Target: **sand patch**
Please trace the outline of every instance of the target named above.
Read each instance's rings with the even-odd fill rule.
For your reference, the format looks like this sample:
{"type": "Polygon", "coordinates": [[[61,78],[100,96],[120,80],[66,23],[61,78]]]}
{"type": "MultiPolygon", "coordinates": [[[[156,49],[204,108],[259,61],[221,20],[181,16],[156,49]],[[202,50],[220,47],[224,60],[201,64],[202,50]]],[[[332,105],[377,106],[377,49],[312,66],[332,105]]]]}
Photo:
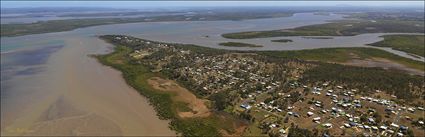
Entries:
{"type": "Polygon", "coordinates": [[[91,113],[86,113],[86,114],[74,116],[67,117],[36,123],[36,125],[32,128],[30,132],[27,132],[27,134],[32,135],[57,135],[61,136],[65,135],[78,136],[118,136],[122,134],[122,132],[118,126],[113,122],[107,119],[95,114],[91,113]]]}
{"type": "MultiPolygon", "coordinates": [[[[233,133],[229,133],[225,130],[221,129],[220,132],[221,132],[223,136],[242,136],[244,132],[247,127],[247,125],[240,125],[242,126],[238,126],[235,128],[235,132],[233,133]]],[[[234,126],[236,126],[235,123],[234,126]]]]}
{"type": "Polygon", "coordinates": [[[170,80],[166,80],[158,77],[153,77],[149,79],[148,78],[148,83],[155,89],[163,91],[171,92],[177,95],[173,97],[173,100],[178,101],[180,101],[188,104],[188,107],[193,111],[187,112],[179,112],[178,115],[183,118],[190,117],[204,117],[209,116],[211,112],[210,111],[204,103],[208,100],[199,99],[192,93],[186,89],[180,86],[174,81],[170,80]]]}
{"type": "Polygon", "coordinates": [[[64,135],[81,136],[104,135],[112,135],[117,136],[122,134],[121,129],[112,121],[102,117],[93,113],[89,113],[79,110],[76,108],[62,97],[58,97],[60,98],[48,108],[41,116],[38,121],[28,134],[33,135],[64,135]]]}
{"type": "Polygon", "coordinates": [[[76,108],[62,97],[58,97],[60,98],[57,100],[48,107],[35,122],[28,127],[6,127],[5,131],[10,134],[14,134],[27,136],[47,136],[45,135],[54,136],[91,136],[108,135],[117,136],[122,135],[122,132],[119,126],[118,126],[112,121],[101,116],[91,113],[85,112],[76,108]]]}
{"type": "Polygon", "coordinates": [[[82,111],[77,109],[70,104],[71,103],[66,102],[62,96],[55,102],[56,103],[51,104],[47,110],[43,113],[37,121],[40,122],[48,121],[53,120],[69,117],[71,117],[85,114],[86,113],[82,111]]]}
{"type": "Polygon", "coordinates": [[[115,60],[113,61],[115,65],[116,64],[124,64],[124,61],[120,59],[121,60],[115,60]]]}
{"type": "Polygon", "coordinates": [[[406,66],[389,60],[381,58],[373,58],[369,59],[353,59],[347,62],[341,64],[348,65],[366,67],[378,67],[386,69],[391,69],[405,71],[411,74],[424,76],[424,71],[422,71],[410,68],[406,66]]]}

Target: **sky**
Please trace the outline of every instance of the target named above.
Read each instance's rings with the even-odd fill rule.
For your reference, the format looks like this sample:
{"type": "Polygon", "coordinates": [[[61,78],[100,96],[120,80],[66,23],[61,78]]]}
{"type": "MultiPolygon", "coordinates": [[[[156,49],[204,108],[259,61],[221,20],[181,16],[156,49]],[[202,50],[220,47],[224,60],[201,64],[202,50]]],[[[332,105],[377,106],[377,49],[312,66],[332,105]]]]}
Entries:
{"type": "Polygon", "coordinates": [[[4,8],[31,7],[102,7],[125,8],[152,7],[189,7],[212,6],[333,6],[340,5],[363,6],[423,6],[425,1],[1,1],[1,7],[4,8]]]}

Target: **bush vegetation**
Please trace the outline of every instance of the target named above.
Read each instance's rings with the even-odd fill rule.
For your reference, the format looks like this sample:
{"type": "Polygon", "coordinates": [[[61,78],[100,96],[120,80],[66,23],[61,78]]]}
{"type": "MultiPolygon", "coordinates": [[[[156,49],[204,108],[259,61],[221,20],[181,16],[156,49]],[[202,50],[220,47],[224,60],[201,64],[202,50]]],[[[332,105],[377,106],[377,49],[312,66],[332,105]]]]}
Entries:
{"type": "Polygon", "coordinates": [[[192,118],[182,119],[178,118],[176,109],[180,108],[184,108],[180,102],[173,102],[171,98],[172,94],[170,94],[163,92],[159,92],[154,89],[145,81],[151,77],[164,77],[158,73],[153,73],[146,67],[142,65],[136,64],[132,64],[130,60],[127,56],[131,51],[131,49],[127,47],[123,46],[116,46],[114,52],[106,55],[100,55],[96,57],[101,63],[112,67],[121,71],[124,78],[129,85],[134,88],[138,91],[144,96],[148,98],[150,103],[153,105],[160,119],[167,119],[171,120],[170,124],[171,128],[175,130],[180,133],[184,136],[220,136],[220,134],[217,127],[221,127],[219,119],[215,118],[192,118]]]}
{"type": "Polygon", "coordinates": [[[370,45],[374,46],[383,47],[391,47],[392,49],[399,50],[404,52],[413,54],[425,57],[425,36],[423,35],[387,35],[382,37],[384,37],[384,39],[385,40],[370,44],[370,45]]]}
{"type": "Polygon", "coordinates": [[[395,21],[391,20],[381,20],[373,22],[365,20],[349,20],[345,21],[341,21],[315,25],[305,26],[299,27],[292,29],[277,30],[263,31],[254,31],[231,33],[221,35],[226,38],[235,39],[265,38],[268,37],[293,36],[352,36],[360,34],[371,33],[424,33],[424,21],[403,21],[399,20],[395,21]]]}
{"type": "Polygon", "coordinates": [[[312,49],[308,50],[288,51],[262,51],[258,53],[268,56],[271,56],[283,58],[294,58],[306,60],[311,60],[325,62],[336,62],[341,63],[346,62],[353,59],[353,54],[357,58],[361,59],[380,58],[386,59],[408,66],[408,67],[423,71],[425,70],[425,62],[417,61],[402,57],[379,49],[369,48],[362,48],[330,48],[312,49]]]}
{"type": "Polygon", "coordinates": [[[284,43],[293,42],[293,40],[289,39],[280,39],[276,40],[271,40],[271,42],[279,42],[284,43]]]}

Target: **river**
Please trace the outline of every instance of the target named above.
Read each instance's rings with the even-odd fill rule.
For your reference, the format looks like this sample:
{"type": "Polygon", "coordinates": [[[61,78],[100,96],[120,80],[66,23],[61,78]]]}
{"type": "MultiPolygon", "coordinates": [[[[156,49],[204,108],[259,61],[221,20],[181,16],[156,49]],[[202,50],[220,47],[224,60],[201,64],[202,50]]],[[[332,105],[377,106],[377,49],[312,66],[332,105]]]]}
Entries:
{"type": "MultiPolygon", "coordinates": [[[[244,31],[283,29],[315,24],[325,23],[330,20],[343,19],[342,15],[333,14],[329,16],[317,15],[310,13],[298,13],[291,17],[230,21],[162,22],[152,22],[106,25],[77,29],[72,31],[1,38],[1,130],[1,135],[148,135],[176,135],[168,127],[168,121],[159,119],[147,100],[126,84],[118,71],[102,65],[87,55],[94,54],[103,54],[111,51],[111,45],[100,40],[95,36],[107,34],[121,34],[130,35],[146,39],[167,42],[175,42],[201,45],[215,48],[236,49],[231,47],[218,46],[217,43],[229,41],[242,42],[265,45],[260,48],[237,48],[241,50],[295,50],[330,47],[363,47],[367,44],[382,40],[381,33],[373,34],[367,34],[345,37],[335,37],[331,39],[307,39],[300,37],[284,37],[295,40],[291,43],[271,43],[270,40],[280,38],[268,38],[241,40],[232,40],[223,38],[219,35],[224,33],[244,31]]],[[[420,60],[402,52],[386,49],[388,51],[402,56],[420,60]]]]}

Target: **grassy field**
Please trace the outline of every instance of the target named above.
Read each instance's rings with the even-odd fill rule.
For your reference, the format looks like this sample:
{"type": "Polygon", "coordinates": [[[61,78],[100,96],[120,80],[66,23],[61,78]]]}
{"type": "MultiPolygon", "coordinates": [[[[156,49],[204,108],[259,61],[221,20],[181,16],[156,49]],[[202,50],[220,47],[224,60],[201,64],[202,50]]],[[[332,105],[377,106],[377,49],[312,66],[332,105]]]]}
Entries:
{"type": "Polygon", "coordinates": [[[425,36],[423,35],[387,35],[382,37],[384,37],[384,39],[385,40],[370,44],[370,45],[374,46],[383,47],[390,47],[393,49],[398,50],[417,55],[424,57],[425,57],[425,36]]]}
{"type": "Polygon", "coordinates": [[[376,21],[358,20],[345,20],[343,21],[339,21],[323,24],[304,26],[292,29],[277,30],[263,31],[257,31],[241,32],[222,34],[223,37],[233,39],[239,39],[262,38],[270,37],[291,36],[350,36],[367,33],[397,33],[395,32],[404,33],[424,33],[424,21],[403,21],[381,20],[376,21]]]}
{"type": "Polygon", "coordinates": [[[387,59],[394,62],[402,64],[408,67],[424,71],[425,69],[425,63],[418,61],[413,60],[398,56],[382,50],[371,48],[324,48],[320,49],[305,50],[293,51],[264,51],[259,53],[261,54],[271,56],[286,58],[294,58],[306,60],[312,60],[324,62],[336,62],[341,63],[346,62],[353,59],[353,55],[361,59],[376,58],[382,58],[387,59]]]}
{"type": "Polygon", "coordinates": [[[219,45],[223,46],[232,47],[264,47],[260,45],[258,45],[245,43],[235,42],[227,42],[223,43],[219,43],[219,45]]]}

